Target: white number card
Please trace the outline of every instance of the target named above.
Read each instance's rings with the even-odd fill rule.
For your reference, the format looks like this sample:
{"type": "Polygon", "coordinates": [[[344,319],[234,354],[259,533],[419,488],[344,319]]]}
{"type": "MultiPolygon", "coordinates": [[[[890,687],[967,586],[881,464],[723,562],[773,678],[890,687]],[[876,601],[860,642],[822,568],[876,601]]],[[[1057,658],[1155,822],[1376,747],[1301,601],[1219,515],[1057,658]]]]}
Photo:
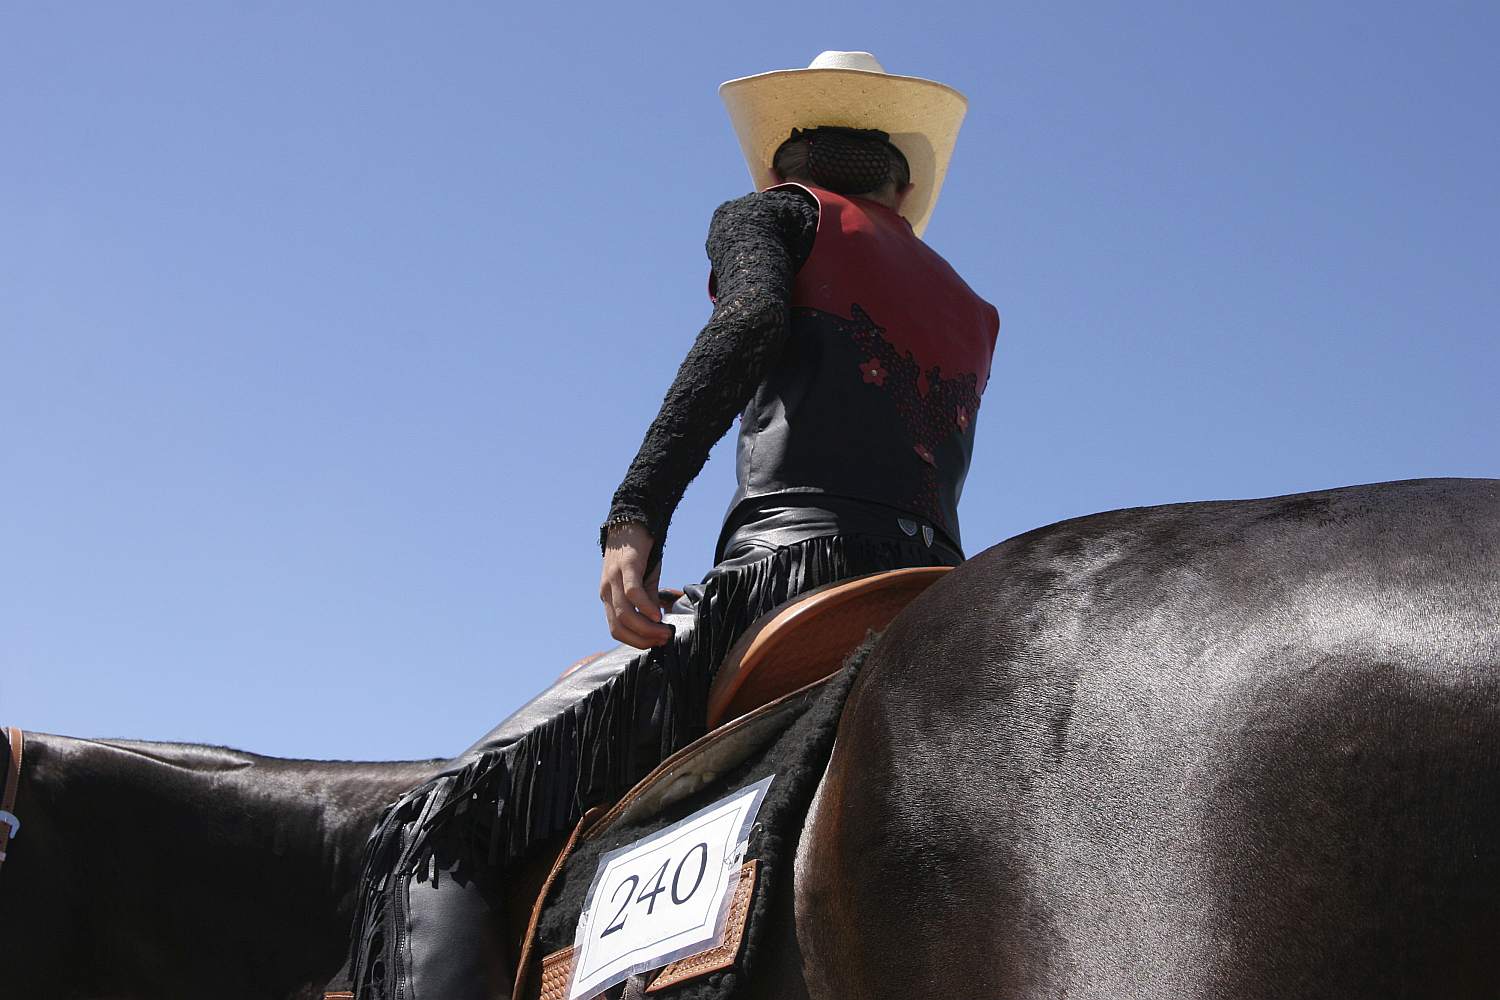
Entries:
{"type": "Polygon", "coordinates": [[[713,946],[722,930],[728,905],[735,891],[750,830],[774,774],[727,797],[650,836],[602,856],[577,926],[569,1000],[593,997],[638,972],[649,970],[713,946]]]}

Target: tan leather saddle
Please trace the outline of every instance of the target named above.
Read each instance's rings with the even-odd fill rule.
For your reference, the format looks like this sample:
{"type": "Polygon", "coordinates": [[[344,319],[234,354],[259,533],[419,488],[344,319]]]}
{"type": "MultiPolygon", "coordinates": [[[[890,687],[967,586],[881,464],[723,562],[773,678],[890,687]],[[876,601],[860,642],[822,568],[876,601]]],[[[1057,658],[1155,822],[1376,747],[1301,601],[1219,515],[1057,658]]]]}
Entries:
{"type": "MultiPolygon", "coordinates": [[[[617,825],[651,815],[712,783],[777,736],[790,715],[811,699],[871,631],[882,631],[905,605],[948,571],[949,567],[898,569],[841,581],[808,592],[757,620],[730,649],[709,691],[708,734],[667,759],[611,806],[592,810],[582,819],[540,885],[523,942],[516,996],[533,995],[526,985],[539,975],[538,993],[545,1000],[566,995],[573,959],[572,947],[537,959],[537,927],[553,885],[575,846],[617,825]]],[[[672,963],[652,983],[647,992],[729,967],[736,959],[745,925],[744,913],[756,877],[754,860],[741,872],[743,895],[738,889],[725,926],[724,940],[700,954],[672,963]]]]}
{"type": "Polygon", "coordinates": [[[909,602],[952,568],[944,566],[901,569],[871,574],[813,589],[757,620],[732,647],[718,671],[710,689],[707,720],[711,729],[838,671],[845,657],[872,631],[881,631],[909,602]]]}
{"type": "MultiPolygon", "coordinates": [[[[879,572],[832,583],[810,590],[758,619],[727,653],[710,688],[707,719],[710,730],[834,672],[870,631],[881,631],[909,602],[952,568],[950,566],[908,568],[879,572]]],[[[562,673],[563,677],[606,654],[598,651],[573,663],[562,673]]],[[[664,613],[683,592],[662,590],[662,605],[664,613]]]]}
{"type": "MultiPolygon", "coordinates": [[[[567,955],[550,956],[539,965],[532,954],[538,920],[555,879],[580,836],[640,814],[649,814],[701,787],[771,738],[782,724],[781,714],[812,693],[810,686],[837,673],[846,658],[872,631],[880,631],[917,596],[951,568],[927,567],[880,572],[813,589],[757,620],[727,653],[709,692],[708,721],[712,733],[667,759],[611,807],[589,810],[558,855],[543,861],[541,881],[530,916],[519,965],[522,980],[539,972],[551,990],[544,997],[566,993],[566,967],[557,961],[567,955]]],[[[351,993],[325,993],[326,1000],[347,1000],[351,993]]],[[[572,665],[565,674],[604,654],[595,654],[572,665]]],[[[517,982],[518,996],[525,982],[517,982]]],[[[712,969],[704,966],[695,975],[712,969]]]]}

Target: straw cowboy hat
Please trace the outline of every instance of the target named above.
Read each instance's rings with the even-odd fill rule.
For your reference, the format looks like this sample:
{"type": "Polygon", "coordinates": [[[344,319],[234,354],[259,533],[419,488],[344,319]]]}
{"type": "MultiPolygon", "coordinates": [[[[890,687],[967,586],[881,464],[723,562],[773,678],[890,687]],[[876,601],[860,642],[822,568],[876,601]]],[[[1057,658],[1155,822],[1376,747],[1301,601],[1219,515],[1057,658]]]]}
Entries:
{"type": "Polygon", "coordinates": [[[967,106],[967,100],[959,91],[928,79],[888,74],[874,56],[867,52],[824,51],[805,68],[774,71],[724,82],[719,89],[758,191],[779,182],[771,168],[775,152],[794,129],[829,125],[885,131],[908,161],[913,188],[904,200],[900,211],[920,237],[933,211],[967,106]]]}

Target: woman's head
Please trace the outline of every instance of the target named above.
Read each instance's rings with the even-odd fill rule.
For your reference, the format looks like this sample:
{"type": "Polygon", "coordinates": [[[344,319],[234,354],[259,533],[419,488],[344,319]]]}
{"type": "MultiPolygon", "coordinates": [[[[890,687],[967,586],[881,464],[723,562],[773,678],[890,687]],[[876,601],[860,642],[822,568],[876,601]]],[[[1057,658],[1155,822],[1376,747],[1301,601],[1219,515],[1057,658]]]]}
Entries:
{"type": "Polygon", "coordinates": [[[773,170],[783,181],[804,181],[844,195],[866,197],[893,205],[910,187],[910,171],[905,157],[888,139],[887,133],[878,130],[824,126],[810,129],[795,129],[776,151],[773,160],[773,170]]]}

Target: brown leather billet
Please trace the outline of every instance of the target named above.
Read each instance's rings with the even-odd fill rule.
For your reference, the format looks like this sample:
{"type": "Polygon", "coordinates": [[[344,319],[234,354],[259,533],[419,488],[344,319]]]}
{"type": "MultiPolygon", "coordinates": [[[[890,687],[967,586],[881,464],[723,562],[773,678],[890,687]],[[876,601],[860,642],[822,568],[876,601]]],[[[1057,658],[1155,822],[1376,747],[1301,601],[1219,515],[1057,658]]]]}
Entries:
{"type": "Polygon", "coordinates": [[[10,840],[19,833],[20,823],[14,812],[19,785],[24,747],[24,733],[19,727],[8,727],[6,731],[9,747],[9,761],[3,790],[0,794],[0,867],[6,859],[10,840]]]}

